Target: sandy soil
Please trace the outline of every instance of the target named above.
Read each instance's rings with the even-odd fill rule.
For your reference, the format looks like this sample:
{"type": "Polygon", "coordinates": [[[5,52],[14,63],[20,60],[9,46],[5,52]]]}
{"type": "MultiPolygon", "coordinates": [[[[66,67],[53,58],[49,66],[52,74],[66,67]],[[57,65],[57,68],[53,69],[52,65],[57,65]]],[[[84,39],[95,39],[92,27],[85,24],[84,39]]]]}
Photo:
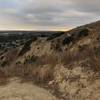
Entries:
{"type": "Polygon", "coordinates": [[[0,87],[0,100],[58,100],[53,96],[49,93],[49,92],[45,90],[30,83],[20,83],[20,80],[16,78],[12,79],[10,81],[7,85],[1,86],[0,87]]]}

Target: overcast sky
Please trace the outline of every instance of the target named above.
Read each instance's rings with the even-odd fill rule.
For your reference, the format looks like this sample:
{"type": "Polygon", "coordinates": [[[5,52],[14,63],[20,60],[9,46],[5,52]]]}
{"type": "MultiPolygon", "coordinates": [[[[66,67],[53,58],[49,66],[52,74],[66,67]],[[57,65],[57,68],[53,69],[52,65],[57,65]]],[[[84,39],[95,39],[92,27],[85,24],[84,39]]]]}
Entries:
{"type": "Polygon", "coordinates": [[[64,29],[66,30],[70,28],[71,28],[88,23],[90,22],[99,20],[100,16],[100,0],[0,0],[0,29],[20,29],[43,30],[64,30],[64,29]]]}

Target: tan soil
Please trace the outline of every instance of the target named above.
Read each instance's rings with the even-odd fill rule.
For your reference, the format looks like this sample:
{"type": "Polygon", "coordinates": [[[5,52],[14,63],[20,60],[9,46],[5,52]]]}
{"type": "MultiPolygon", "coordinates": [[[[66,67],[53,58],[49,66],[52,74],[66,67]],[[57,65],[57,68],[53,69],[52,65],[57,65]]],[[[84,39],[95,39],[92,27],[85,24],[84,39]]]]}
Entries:
{"type": "Polygon", "coordinates": [[[1,86],[0,87],[0,100],[58,100],[53,96],[47,91],[34,85],[30,83],[20,83],[20,80],[16,78],[12,79],[10,81],[7,85],[1,86]]]}

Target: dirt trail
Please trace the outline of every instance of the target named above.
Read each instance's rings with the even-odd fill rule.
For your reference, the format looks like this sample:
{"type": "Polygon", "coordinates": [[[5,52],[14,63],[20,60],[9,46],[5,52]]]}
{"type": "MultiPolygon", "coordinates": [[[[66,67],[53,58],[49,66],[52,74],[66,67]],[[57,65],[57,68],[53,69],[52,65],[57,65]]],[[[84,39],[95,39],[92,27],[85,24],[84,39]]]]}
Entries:
{"type": "Polygon", "coordinates": [[[30,83],[20,83],[20,80],[18,79],[11,79],[9,83],[7,85],[1,86],[0,87],[0,100],[58,100],[56,98],[47,91],[46,90],[36,86],[30,83]]]}

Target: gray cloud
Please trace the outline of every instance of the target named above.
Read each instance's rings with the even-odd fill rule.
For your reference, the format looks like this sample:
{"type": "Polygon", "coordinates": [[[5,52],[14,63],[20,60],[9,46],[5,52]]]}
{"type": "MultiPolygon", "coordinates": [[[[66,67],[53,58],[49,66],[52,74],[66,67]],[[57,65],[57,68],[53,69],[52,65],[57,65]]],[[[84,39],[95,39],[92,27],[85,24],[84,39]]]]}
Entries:
{"type": "Polygon", "coordinates": [[[76,27],[75,26],[84,24],[89,22],[94,21],[99,19],[100,12],[100,5],[99,7],[100,1],[98,0],[93,0],[89,1],[85,0],[1,0],[0,3],[0,23],[1,23],[0,27],[4,27],[4,26],[12,28],[23,28],[44,29],[49,29],[54,28],[58,29],[61,28],[65,28],[66,26],[66,30],[68,28],[76,27]]]}
{"type": "Polygon", "coordinates": [[[100,0],[90,0],[92,1],[86,0],[75,0],[73,3],[76,10],[78,10],[82,12],[85,12],[97,14],[97,15],[100,14],[100,0]]]}

